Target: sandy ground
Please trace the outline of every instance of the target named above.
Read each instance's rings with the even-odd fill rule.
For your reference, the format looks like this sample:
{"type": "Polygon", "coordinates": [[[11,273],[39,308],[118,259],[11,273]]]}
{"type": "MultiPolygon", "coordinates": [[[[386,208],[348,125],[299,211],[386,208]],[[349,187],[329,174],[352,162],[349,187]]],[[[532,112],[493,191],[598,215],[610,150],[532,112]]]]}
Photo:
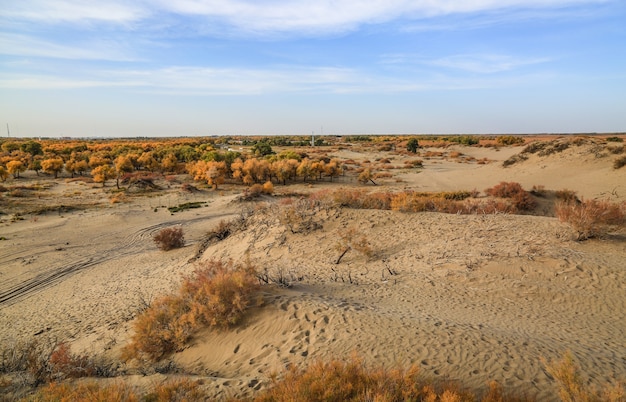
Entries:
{"type": "MultiPolygon", "coordinates": [[[[202,331],[187,349],[170,357],[180,370],[202,378],[217,398],[246,395],[267,385],[269,375],[292,364],[305,365],[313,361],[359,354],[369,364],[387,366],[417,364],[427,376],[452,378],[472,387],[484,387],[489,380],[497,380],[509,389],[545,400],[555,400],[555,384],[546,373],[541,359],[556,359],[569,349],[582,367],[584,380],[594,385],[626,377],[626,233],[618,233],[603,240],[573,241],[571,230],[553,217],[498,215],[472,216],[361,210],[318,210],[313,217],[321,227],[308,233],[292,233],[278,221],[270,200],[250,218],[247,229],[207,249],[197,261],[189,262],[204,234],[222,219],[234,218],[250,205],[236,201],[236,193],[207,191],[185,196],[174,190],[169,193],[81,211],[28,216],[22,221],[2,221],[0,232],[0,294],[0,343],[4,349],[20,339],[43,337],[69,341],[75,350],[117,355],[130,336],[132,319],[154,298],[177,288],[182,275],[189,273],[206,259],[227,257],[239,260],[247,257],[274,276],[283,275],[292,287],[263,286],[262,305],[251,310],[243,325],[231,331],[202,331]],[[352,250],[336,265],[338,238],[349,228],[366,235],[376,255],[370,259],[352,250]],[[184,227],[187,247],[167,252],[157,250],[151,238],[161,228],[175,225],[184,227]],[[192,201],[207,201],[204,207],[171,214],[165,207],[192,201]]],[[[612,170],[610,158],[599,157],[588,147],[578,147],[545,157],[531,156],[529,160],[503,169],[501,162],[522,149],[518,146],[501,150],[459,147],[446,149],[493,161],[483,165],[447,159],[426,159],[423,171],[395,170],[393,179],[380,180],[378,190],[408,189],[425,190],[485,189],[503,181],[518,181],[528,188],[541,184],[547,189],[573,189],[586,198],[626,199],[626,170],[612,170]]],[[[103,197],[103,190],[81,183],[60,183],[54,190],[60,195],[80,193],[82,198],[103,197]]],[[[374,155],[344,150],[337,157],[373,160],[374,155]]],[[[127,378],[139,382],[163,380],[163,375],[127,378]]],[[[335,186],[357,186],[355,181],[344,177],[335,186]]],[[[311,188],[300,185],[275,190],[298,191],[311,188]]],[[[315,184],[313,190],[330,186],[315,184]]]]}

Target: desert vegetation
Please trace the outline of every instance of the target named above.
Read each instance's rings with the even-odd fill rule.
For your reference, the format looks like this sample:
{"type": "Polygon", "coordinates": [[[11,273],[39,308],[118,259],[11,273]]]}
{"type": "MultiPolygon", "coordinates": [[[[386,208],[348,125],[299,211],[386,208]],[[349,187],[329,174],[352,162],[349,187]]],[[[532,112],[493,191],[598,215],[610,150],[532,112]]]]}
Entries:
{"type": "Polygon", "coordinates": [[[251,295],[256,286],[255,267],[247,265],[236,264],[231,261],[212,260],[207,262],[194,271],[193,275],[185,279],[177,294],[165,296],[154,301],[136,320],[134,326],[135,331],[131,343],[124,349],[124,358],[129,359],[133,358],[142,359],[157,360],[168,353],[182,350],[186,343],[201,326],[227,328],[236,324],[242,319],[244,312],[251,302],[251,295]]]}
{"type": "MultiPolygon", "coordinates": [[[[554,397],[566,401],[624,401],[624,392],[618,382],[597,386],[613,373],[602,372],[604,362],[577,367],[573,353],[525,371],[508,366],[488,372],[453,360],[436,362],[413,344],[414,364],[401,367],[371,363],[386,356],[370,345],[360,346],[367,358],[344,359],[323,348],[345,335],[332,330],[338,325],[351,337],[358,335],[360,318],[375,313],[377,325],[384,326],[389,316],[420,320],[416,327],[433,327],[442,340],[427,350],[450,349],[453,342],[470,347],[460,337],[475,330],[485,337],[474,341],[499,358],[506,355],[489,325],[487,314],[471,322],[466,316],[488,310],[487,303],[512,312],[531,298],[550,295],[549,303],[562,307],[573,295],[572,288],[583,293],[591,285],[582,281],[598,277],[626,229],[626,206],[619,180],[624,170],[622,136],[564,136],[559,138],[518,136],[356,136],[319,138],[312,147],[309,138],[295,136],[104,140],[0,139],[0,223],[7,228],[32,226],[29,232],[0,232],[2,262],[10,266],[0,293],[0,306],[11,312],[23,299],[42,300],[47,291],[80,273],[100,272],[102,264],[119,265],[101,296],[133,300],[98,328],[83,313],[99,307],[88,301],[74,312],[51,315],[50,322],[22,331],[38,341],[23,340],[1,348],[0,392],[15,400],[198,400],[215,398],[218,378],[244,390],[232,400],[361,400],[504,401],[533,400],[533,393],[508,388],[519,376],[543,392],[554,384],[554,397]],[[536,166],[549,170],[551,160],[591,160],[617,183],[590,194],[585,182],[551,180],[536,166]],[[192,364],[184,360],[190,350],[196,353],[207,333],[221,340],[228,365],[192,364]],[[33,255],[18,250],[48,227],[67,224],[77,233],[86,233],[81,239],[31,247],[33,255]],[[274,313],[276,328],[275,338],[258,344],[259,351],[246,350],[243,334],[274,313]],[[96,235],[82,227],[82,215],[102,225],[134,219],[135,231],[114,230],[96,235]],[[431,301],[453,297],[457,282],[467,292],[450,302],[454,312],[444,318],[423,309],[431,301]],[[96,256],[82,253],[80,242],[106,242],[96,256]],[[157,374],[169,377],[138,386],[131,377],[157,374]],[[136,271],[147,284],[132,289],[123,282],[136,271]],[[503,288],[483,288],[485,276],[496,282],[511,279],[503,288]],[[588,263],[584,256],[594,253],[601,248],[604,258],[588,263]],[[58,339],[52,336],[61,325],[75,326],[58,339]],[[37,273],[25,283],[14,272],[37,273]],[[467,181],[449,175],[467,168],[467,181]],[[93,341],[103,350],[88,351],[84,344],[93,341]],[[486,300],[472,305],[468,296],[480,295],[486,300]],[[398,299],[419,307],[396,308],[398,299]],[[455,369],[456,380],[448,380],[447,367],[455,369]],[[413,238],[422,227],[429,235],[413,238]],[[151,256],[150,265],[136,255],[151,256]],[[480,376],[482,384],[465,383],[480,376]],[[535,177],[525,173],[525,169],[539,172],[535,177]],[[497,242],[515,237],[503,247],[497,242]],[[361,293],[370,297],[355,303],[361,293]],[[545,280],[556,288],[542,287],[545,280]],[[434,246],[444,236],[447,243],[434,246]]],[[[535,350],[516,337],[515,344],[523,352],[535,350]]],[[[546,342],[557,351],[561,346],[553,338],[546,342]]],[[[80,291],[70,291],[72,300],[81,300],[80,291]]],[[[613,349],[620,339],[605,340],[613,349]]]]}

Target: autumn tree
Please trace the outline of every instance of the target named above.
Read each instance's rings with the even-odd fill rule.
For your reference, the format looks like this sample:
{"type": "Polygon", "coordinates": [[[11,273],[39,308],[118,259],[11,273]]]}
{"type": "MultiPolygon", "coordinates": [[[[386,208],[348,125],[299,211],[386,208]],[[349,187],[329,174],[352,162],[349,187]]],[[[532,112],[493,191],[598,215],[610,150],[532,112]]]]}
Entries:
{"type": "Polygon", "coordinates": [[[19,178],[20,171],[21,172],[26,171],[26,167],[22,161],[18,160],[12,160],[7,163],[6,166],[8,173],[10,173],[15,179],[19,178]]]}
{"type": "Polygon", "coordinates": [[[219,184],[224,183],[226,174],[226,163],[223,161],[219,162],[215,161],[201,161],[203,160],[190,164],[187,171],[193,176],[194,180],[201,181],[206,180],[208,185],[212,186],[216,190],[219,184]]]}
{"type": "Polygon", "coordinates": [[[28,169],[36,172],[37,176],[39,176],[39,171],[41,171],[42,169],[41,161],[42,163],[42,157],[38,155],[38,156],[33,157],[29,164],[28,165],[28,169]]]}
{"type": "Polygon", "coordinates": [[[99,155],[92,155],[89,159],[89,167],[93,169],[99,166],[106,165],[110,163],[109,159],[103,156],[99,155]]]}
{"type": "Polygon", "coordinates": [[[100,165],[94,168],[93,168],[91,172],[94,182],[98,183],[102,183],[103,188],[107,180],[112,179],[116,177],[116,172],[111,166],[107,165],[100,165]]]}
{"type": "Polygon", "coordinates": [[[65,165],[65,170],[70,173],[73,178],[76,173],[82,175],[88,168],[88,162],[75,152],[73,152],[68,160],[65,165]]]}
{"type": "Polygon", "coordinates": [[[143,152],[137,160],[140,166],[152,172],[159,170],[161,166],[157,159],[154,156],[153,152],[143,152]]]}
{"type": "Polygon", "coordinates": [[[42,170],[47,173],[54,174],[54,178],[58,178],[58,173],[62,171],[64,166],[64,161],[60,158],[49,158],[41,162],[42,170]]]}
{"type": "Polygon", "coordinates": [[[162,159],[161,164],[161,169],[165,172],[169,172],[173,173],[177,172],[178,168],[178,160],[174,154],[173,153],[169,153],[162,159]]]}
{"type": "Polygon", "coordinates": [[[306,182],[308,178],[314,177],[315,173],[312,167],[312,162],[307,158],[306,158],[302,160],[298,166],[297,171],[298,176],[302,176],[304,181],[306,182]]]}
{"type": "Polygon", "coordinates": [[[121,176],[125,173],[132,172],[134,168],[132,162],[131,158],[127,155],[121,155],[116,158],[115,162],[116,180],[116,186],[119,190],[119,181],[121,176]]]}
{"type": "Polygon", "coordinates": [[[359,183],[366,184],[371,181],[374,185],[378,185],[377,184],[373,179],[373,175],[370,169],[371,168],[367,168],[361,172],[357,179],[359,183]]]}
{"type": "Polygon", "coordinates": [[[327,164],[325,166],[325,174],[329,177],[332,183],[333,178],[339,176],[342,172],[342,170],[340,166],[340,162],[336,160],[332,160],[327,164]]]}

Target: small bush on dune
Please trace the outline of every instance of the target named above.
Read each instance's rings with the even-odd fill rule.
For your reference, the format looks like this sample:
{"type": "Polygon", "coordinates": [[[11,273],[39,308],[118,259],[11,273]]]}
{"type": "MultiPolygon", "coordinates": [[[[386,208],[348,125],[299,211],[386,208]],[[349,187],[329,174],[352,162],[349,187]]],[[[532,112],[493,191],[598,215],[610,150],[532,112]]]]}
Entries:
{"type": "Polygon", "coordinates": [[[579,202],[579,200],[577,196],[575,191],[566,189],[562,189],[564,190],[559,190],[555,191],[555,197],[559,200],[567,203],[574,202],[579,202]]]}
{"type": "Polygon", "coordinates": [[[192,276],[185,279],[177,294],[163,297],[155,301],[148,309],[138,316],[134,324],[135,331],[130,343],[125,349],[123,355],[124,359],[145,358],[155,361],[167,353],[182,350],[189,339],[201,326],[220,327],[228,327],[238,323],[249,304],[251,294],[257,285],[254,266],[235,264],[231,261],[225,262],[213,259],[194,272],[192,276]]]}
{"type": "Polygon", "coordinates": [[[572,352],[566,352],[562,359],[558,361],[544,362],[547,371],[557,382],[559,386],[559,390],[558,395],[563,402],[622,402],[626,396],[623,386],[619,383],[612,386],[605,386],[603,390],[599,391],[584,384],[580,374],[579,367],[574,363],[572,352]]]}
{"type": "Polygon", "coordinates": [[[112,401],[127,402],[133,402],[137,401],[152,402],[193,401],[207,400],[208,396],[200,388],[200,383],[185,379],[168,381],[155,386],[152,390],[143,396],[136,388],[121,381],[105,384],[93,382],[70,383],[66,382],[60,383],[53,382],[44,387],[32,396],[25,400],[32,401],[52,402],[61,401],[84,402],[108,402],[112,401]]]}
{"type": "Polygon", "coordinates": [[[184,246],[184,236],[182,228],[165,228],[160,231],[154,236],[153,240],[157,245],[160,250],[166,251],[177,248],[180,248],[184,246]]]}
{"type": "Polygon", "coordinates": [[[495,197],[511,199],[516,208],[521,211],[528,211],[534,209],[537,204],[534,198],[530,194],[529,192],[525,191],[519,183],[513,182],[502,182],[492,188],[486,189],[485,192],[489,195],[495,197]]]}
{"type": "Polygon", "coordinates": [[[577,240],[585,240],[591,238],[606,236],[613,228],[624,226],[626,223],[626,202],[618,203],[613,203],[609,201],[591,200],[583,200],[579,202],[566,202],[560,201],[556,203],[555,208],[556,215],[559,220],[569,224],[577,233],[577,240]]]}
{"type": "Polygon", "coordinates": [[[27,400],[33,401],[50,402],[62,401],[83,402],[105,402],[114,401],[133,402],[141,400],[135,391],[132,387],[122,382],[118,382],[108,385],[101,385],[95,382],[81,383],[56,383],[54,382],[49,384],[27,400]]]}
{"type": "Polygon", "coordinates": [[[253,401],[260,402],[305,401],[315,402],[320,401],[373,401],[388,402],[413,401],[472,402],[479,400],[485,402],[510,402],[530,400],[525,398],[507,396],[496,382],[491,382],[488,390],[482,399],[478,399],[475,394],[451,381],[443,382],[434,382],[421,376],[418,367],[412,366],[408,369],[368,369],[359,358],[354,357],[348,361],[333,360],[327,363],[317,362],[302,370],[292,367],[280,381],[275,374],[273,378],[273,386],[259,394],[253,401]]]}
{"type": "Polygon", "coordinates": [[[614,161],[613,168],[615,169],[619,169],[626,165],[626,156],[625,156],[618,158],[614,161]]]}

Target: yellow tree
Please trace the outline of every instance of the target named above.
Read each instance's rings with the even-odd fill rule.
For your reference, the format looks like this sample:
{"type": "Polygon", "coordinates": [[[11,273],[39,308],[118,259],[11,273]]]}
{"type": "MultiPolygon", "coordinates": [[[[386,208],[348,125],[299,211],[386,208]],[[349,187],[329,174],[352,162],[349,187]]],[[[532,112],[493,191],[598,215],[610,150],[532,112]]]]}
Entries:
{"type": "Polygon", "coordinates": [[[51,158],[42,161],[41,164],[42,170],[47,173],[51,173],[54,174],[55,179],[58,177],[58,173],[63,170],[64,163],[61,158],[51,158]]]}
{"type": "Polygon", "coordinates": [[[205,178],[210,186],[217,190],[219,184],[224,183],[226,172],[226,164],[224,161],[220,162],[215,161],[206,162],[205,178]]]}
{"type": "Polygon", "coordinates": [[[308,178],[312,177],[316,174],[315,173],[312,168],[312,164],[310,160],[306,158],[302,160],[298,166],[297,170],[297,174],[303,177],[304,181],[306,182],[308,178]]]}
{"type": "Polygon", "coordinates": [[[340,166],[340,162],[334,159],[329,162],[329,163],[325,165],[325,174],[330,177],[331,183],[333,179],[333,178],[338,176],[341,174],[342,170],[340,166]]]}
{"type": "Polygon", "coordinates": [[[173,173],[177,172],[178,168],[178,161],[176,157],[173,153],[169,153],[162,159],[161,164],[161,169],[165,172],[169,172],[173,173]]]}
{"type": "Polygon", "coordinates": [[[127,155],[119,155],[115,160],[115,169],[117,173],[116,180],[116,185],[119,190],[119,180],[123,173],[131,173],[134,169],[131,158],[127,155]]]}
{"type": "Polygon", "coordinates": [[[161,167],[158,161],[154,158],[153,153],[154,152],[144,152],[138,157],[137,161],[143,168],[153,172],[160,169],[161,167]]]}
{"type": "Polygon", "coordinates": [[[98,183],[102,183],[103,188],[107,180],[111,179],[116,177],[116,172],[111,166],[107,165],[100,165],[94,168],[93,168],[91,172],[94,182],[98,183]]]}
{"type": "Polygon", "coordinates": [[[22,161],[18,160],[14,160],[7,162],[6,167],[9,173],[15,178],[19,178],[19,174],[25,170],[26,170],[26,166],[22,161]]]}

